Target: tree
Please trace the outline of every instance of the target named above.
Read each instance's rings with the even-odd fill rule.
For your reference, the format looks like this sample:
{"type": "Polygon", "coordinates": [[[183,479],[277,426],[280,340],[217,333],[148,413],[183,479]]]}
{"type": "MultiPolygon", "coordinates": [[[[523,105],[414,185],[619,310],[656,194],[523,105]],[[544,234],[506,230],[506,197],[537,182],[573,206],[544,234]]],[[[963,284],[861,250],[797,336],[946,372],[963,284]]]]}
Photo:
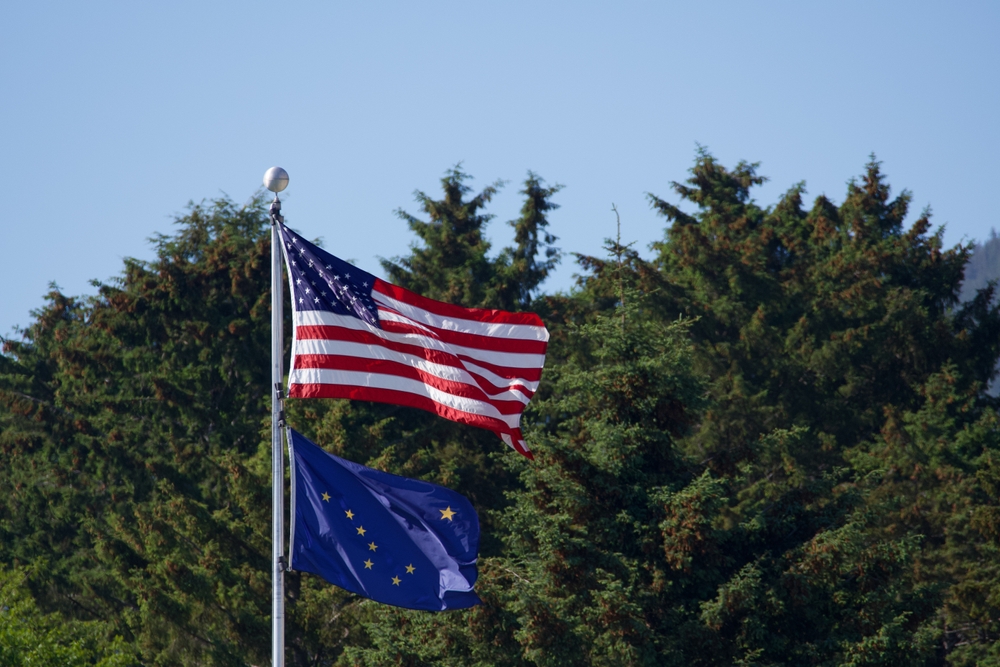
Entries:
{"type": "Polygon", "coordinates": [[[472,190],[466,183],[471,177],[456,166],[441,179],[445,199],[435,200],[418,190],[415,197],[430,220],[424,221],[401,210],[397,214],[406,221],[423,245],[413,245],[409,256],[381,262],[391,282],[431,298],[470,307],[522,310],[530,307],[533,294],[554,268],[558,260],[558,250],[552,246],[557,238],[546,231],[549,212],[559,207],[550,200],[563,186],[545,187],[542,179],[529,171],[522,190],[525,200],[519,219],[507,223],[515,229],[515,246],[506,248],[493,260],[487,256],[490,246],[483,236],[483,228],[494,217],[481,211],[504,183],[498,180],[470,199],[464,199],[472,190]]]}
{"type": "Polygon", "coordinates": [[[941,663],[953,665],[1000,665],[1000,655],[997,651],[1000,579],[997,558],[1000,541],[1000,467],[1000,416],[994,409],[983,409],[976,400],[978,387],[964,386],[952,364],[932,375],[920,390],[920,404],[915,410],[887,410],[887,420],[874,442],[847,453],[857,470],[881,476],[875,493],[882,506],[895,505],[879,517],[878,529],[884,536],[918,536],[920,549],[914,554],[915,583],[938,590],[939,600],[933,634],[941,663]]]}
{"type": "Polygon", "coordinates": [[[129,667],[139,664],[134,653],[120,636],[108,636],[108,623],[97,621],[68,623],[58,614],[44,614],[37,607],[26,584],[29,573],[22,568],[11,571],[0,571],[0,667],[21,667],[28,664],[34,667],[129,667]]]}
{"type": "MultiPolygon", "coordinates": [[[[917,545],[913,536],[894,537],[877,534],[871,484],[843,469],[811,480],[794,471],[774,481],[740,476],[728,479],[714,476],[680,447],[687,432],[706,418],[702,379],[694,369],[688,322],[663,323],[649,299],[608,273],[587,283],[599,295],[618,285],[620,306],[582,326],[569,326],[574,354],[547,372],[549,396],[532,408],[536,463],[513,462],[523,481],[496,525],[506,530],[502,554],[485,560],[478,586],[485,605],[465,612],[433,617],[394,609],[374,613],[367,629],[372,644],[347,648],[345,664],[563,665],[922,664],[931,652],[932,635],[924,624],[932,610],[925,591],[911,585],[908,573],[917,545]]],[[[778,460],[805,444],[807,433],[799,431],[769,433],[761,447],[778,460]]]]}
{"type": "Polygon", "coordinates": [[[258,659],[267,654],[268,534],[266,451],[259,453],[266,412],[269,347],[268,224],[260,201],[244,209],[221,201],[191,208],[175,237],[155,237],[156,259],[150,263],[128,259],[121,279],[98,285],[97,296],[74,300],[54,290],[21,341],[5,341],[5,356],[0,359],[0,443],[7,461],[0,478],[11,494],[0,506],[0,563],[36,564],[42,576],[34,589],[44,607],[75,618],[108,620],[141,653],[143,661],[189,664],[227,664],[258,659]]]}
{"type": "MultiPolygon", "coordinates": [[[[805,209],[801,184],[768,208],[750,197],[762,179],[753,163],[727,169],[702,151],[687,183],[673,188],[696,212],[650,197],[671,223],[652,260],[615,240],[608,258],[577,257],[584,271],[574,291],[554,295],[538,294],[557,257],[547,221],[557,190],[529,172],[513,245],[492,255],[482,233],[496,183],[473,197],[459,168],[446,173],[442,201],[417,193],[426,221],[404,214],[420,241],[408,256],[385,264],[393,280],[427,295],[472,306],[537,309],[553,333],[543,382],[526,415],[526,432],[538,459],[532,464],[503,449],[493,435],[402,407],[345,401],[288,401],[288,419],[316,441],[355,461],[445,484],[469,496],[480,511],[484,532],[479,589],[484,606],[437,616],[374,605],[300,572],[288,575],[287,634],[290,662],[299,665],[732,665],[997,665],[1000,524],[997,401],[985,391],[1000,353],[1000,310],[989,287],[962,305],[957,296],[971,246],[946,249],[925,213],[907,228],[908,193],[894,198],[874,159],[838,207],[822,196],[805,209]]],[[[191,208],[174,235],[156,237],[154,261],[127,260],[124,274],[85,299],[53,291],[20,341],[6,340],[0,362],[0,484],[11,491],[0,503],[0,566],[32,568],[16,612],[36,625],[11,635],[22,654],[25,637],[54,637],[51,647],[85,646],[84,661],[96,662],[116,634],[143,664],[261,664],[269,651],[268,224],[261,200],[243,209],[222,201],[191,208]],[[59,635],[61,620],[79,634],[59,635]]]]}
{"type": "Polygon", "coordinates": [[[758,436],[775,428],[809,427],[822,446],[799,454],[801,463],[813,471],[841,463],[840,452],[879,431],[886,404],[908,409],[918,403],[918,387],[947,363],[955,363],[964,382],[989,383],[999,350],[990,342],[1000,311],[991,308],[953,313],[970,245],[943,250],[940,230],[930,235],[930,212],[924,212],[907,231],[903,226],[911,198],[908,191],[891,200],[889,187],[873,157],[861,179],[850,183],[846,199],[838,208],[821,195],[808,213],[802,206],[803,185],[794,186],[774,208],[763,209],[751,199],[751,188],[763,181],[753,164],[742,163],[730,172],[702,151],[687,185],[674,183],[675,192],[699,208],[693,216],[651,194],[652,206],[672,222],[665,241],[656,245],[663,280],[680,288],[664,300],[663,310],[698,318],[693,328],[698,366],[712,378],[712,393],[718,402],[711,419],[705,420],[690,443],[712,460],[714,470],[729,470],[754,456],[751,445],[758,436]]]}
{"type": "MultiPolygon", "coordinates": [[[[413,247],[409,256],[382,263],[391,281],[426,296],[465,306],[522,310],[533,306],[533,295],[558,262],[558,250],[552,247],[556,238],[547,232],[549,213],[559,207],[550,200],[560,190],[560,186],[547,187],[541,178],[530,171],[524,183],[521,216],[509,223],[515,230],[514,246],[502,248],[496,257],[489,257],[490,246],[482,234],[491,217],[484,210],[502,182],[496,182],[468,200],[470,177],[456,166],[442,177],[443,200],[436,200],[419,191],[417,196],[428,222],[399,211],[422,243],[413,247]]],[[[477,507],[498,508],[505,504],[504,492],[516,484],[516,479],[495,455],[504,447],[494,434],[444,420],[420,410],[378,403],[289,401],[289,413],[311,438],[345,457],[411,477],[420,477],[453,488],[468,496],[477,507]]],[[[500,543],[490,517],[484,517],[482,552],[494,554],[500,543]]]]}

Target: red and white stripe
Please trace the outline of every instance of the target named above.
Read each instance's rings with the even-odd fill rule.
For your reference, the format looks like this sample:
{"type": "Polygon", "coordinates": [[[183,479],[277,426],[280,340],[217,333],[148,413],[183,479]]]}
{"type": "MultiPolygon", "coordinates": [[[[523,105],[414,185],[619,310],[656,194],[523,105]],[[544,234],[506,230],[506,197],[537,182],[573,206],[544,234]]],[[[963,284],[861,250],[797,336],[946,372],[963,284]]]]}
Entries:
{"type": "Polygon", "coordinates": [[[549,334],[536,314],[465,308],[431,300],[376,278],[372,292],[382,329],[374,328],[356,317],[315,310],[294,310],[294,335],[292,363],[289,375],[289,396],[304,398],[343,398],[390,403],[424,409],[451,420],[495,431],[512,449],[532,458],[520,430],[521,413],[538,388],[549,334]]]}

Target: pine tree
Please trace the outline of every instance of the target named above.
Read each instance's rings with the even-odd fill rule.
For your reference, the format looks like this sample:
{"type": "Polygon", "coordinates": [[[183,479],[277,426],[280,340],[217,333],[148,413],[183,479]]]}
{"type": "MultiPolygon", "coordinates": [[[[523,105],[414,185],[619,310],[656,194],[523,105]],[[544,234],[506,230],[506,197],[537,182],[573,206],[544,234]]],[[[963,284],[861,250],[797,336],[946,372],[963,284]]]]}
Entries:
{"type": "Polygon", "coordinates": [[[1000,569],[997,565],[1000,530],[1000,414],[977,403],[977,387],[964,385],[952,364],[932,375],[920,390],[921,405],[913,410],[888,409],[887,421],[875,441],[856,448],[848,454],[858,471],[880,474],[880,483],[876,491],[883,504],[893,503],[895,507],[881,516],[877,525],[884,536],[917,536],[920,548],[915,557],[915,582],[938,591],[940,601],[933,629],[942,665],[1000,665],[998,616],[1000,608],[995,592],[1000,590],[1000,569]]]}
{"type": "Polygon", "coordinates": [[[559,207],[550,200],[562,186],[545,187],[543,179],[529,171],[521,193],[525,199],[519,218],[508,223],[515,231],[515,246],[504,248],[494,260],[488,257],[490,245],[483,235],[484,228],[494,216],[482,212],[504,182],[496,181],[469,199],[464,198],[473,190],[465,183],[472,178],[455,166],[441,180],[444,198],[437,201],[419,190],[416,194],[417,201],[430,220],[424,221],[399,209],[398,213],[422,243],[412,246],[410,256],[382,262],[390,281],[430,298],[470,307],[522,310],[530,307],[533,293],[554,269],[558,260],[558,250],[552,246],[557,238],[547,231],[549,212],[559,207]]]}
{"type": "MultiPolygon", "coordinates": [[[[0,446],[11,464],[0,470],[0,479],[13,493],[0,507],[0,563],[33,563],[43,573],[34,590],[45,610],[83,619],[108,619],[146,661],[176,664],[238,664],[263,661],[269,652],[270,545],[268,416],[269,304],[269,225],[262,200],[242,208],[224,200],[193,207],[175,235],[154,237],[156,257],[151,263],[128,259],[121,278],[97,286],[97,295],[77,300],[54,289],[21,340],[6,340],[0,363],[0,446]]],[[[289,418],[352,458],[460,488],[483,507],[503,505],[503,491],[514,479],[492,455],[503,447],[493,434],[455,425],[414,410],[344,401],[289,403],[289,418]]],[[[409,276],[416,284],[447,276],[456,298],[479,299],[469,305],[494,305],[502,292],[514,308],[523,305],[554,265],[555,253],[544,250],[554,239],[544,231],[554,189],[532,175],[526,183],[524,216],[514,223],[517,243],[492,260],[478,230],[488,217],[476,212],[490,197],[489,191],[470,206],[455,204],[472,218],[457,244],[469,251],[460,266],[433,263],[452,259],[449,235],[430,235],[425,254],[416,253],[409,276]],[[470,265],[477,280],[462,287],[461,276],[470,265]]],[[[287,638],[291,660],[301,665],[334,660],[347,640],[363,642],[357,600],[313,577],[291,573],[289,583],[287,638]]],[[[445,197],[461,198],[463,176],[455,171],[445,197]]]]}
{"type": "Polygon", "coordinates": [[[0,369],[0,442],[7,462],[0,475],[11,494],[0,506],[0,562],[30,564],[41,574],[35,589],[45,609],[84,619],[107,619],[138,650],[144,662],[183,664],[228,664],[260,660],[268,653],[269,541],[266,451],[259,452],[267,415],[269,340],[269,228],[261,202],[239,209],[226,200],[192,208],[175,236],[154,238],[157,257],[152,263],[126,259],[124,274],[87,299],[72,299],[54,290],[21,341],[6,341],[0,369]]]}
{"type": "MultiPolygon", "coordinates": [[[[524,486],[496,524],[506,529],[505,551],[483,562],[478,588],[485,604],[472,610],[436,616],[398,610],[372,611],[368,645],[348,647],[343,665],[547,665],[926,664],[934,637],[924,622],[932,612],[926,591],[912,585],[908,573],[917,545],[914,536],[885,537],[872,530],[881,514],[868,502],[872,486],[842,470],[813,480],[787,479],[776,484],[717,478],[678,448],[681,436],[702,417],[702,383],[694,371],[687,322],[663,323],[651,319],[638,293],[625,292],[625,306],[573,331],[580,354],[551,371],[552,396],[535,407],[536,462],[515,462],[524,486]]],[[[786,452],[802,444],[803,432],[776,432],[767,437],[769,449],[786,452]]]]}
{"type": "MultiPolygon", "coordinates": [[[[998,664],[998,575],[1000,462],[996,400],[986,392],[1000,353],[1000,310],[989,288],[962,305],[957,300],[971,245],[945,249],[926,212],[907,227],[909,193],[894,197],[874,159],[838,206],[821,196],[807,209],[801,183],[768,208],[753,201],[753,188],[764,181],[753,163],[726,169],[703,150],[687,183],[673,186],[695,213],[651,196],[651,203],[672,222],[652,261],[620,241],[609,242],[609,258],[577,257],[583,269],[576,290],[558,295],[538,294],[558,255],[547,224],[557,190],[528,172],[513,245],[492,255],[483,233],[496,183],[474,196],[458,167],[445,175],[442,201],[417,193],[426,221],[403,213],[419,240],[409,256],[385,264],[392,280],[430,296],[471,306],[538,310],[552,333],[545,376],[525,418],[535,464],[504,450],[494,435],[401,407],[345,401],[288,401],[288,420],[331,450],[369,465],[445,484],[469,496],[480,511],[484,532],[479,589],[485,605],[444,615],[409,612],[365,602],[307,574],[289,573],[287,637],[291,665],[396,665],[947,665],[998,664]]],[[[0,568],[29,566],[34,574],[18,590],[16,611],[32,628],[8,633],[19,652],[31,637],[53,637],[54,655],[98,661],[114,635],[145,664],[261,664],[269,653],[268,224],[261,201],[242,209],[224,200],[192,208],[173,236],[156,237],[154,261],[126,260],[125,272],[89,298],[71,298],[54,289],[21,340],[6,340],[0,362],[0,483],[10,491],[0,505],[0,568]]]]}
{"type": "Polygon", "coordinates": [[[681,288],[669,295],[663,309],[698,318],[694,326],[697,366],[712,378],[712,393],[718,404],[690,443],[712,460],[714,469],[731,471],[741,461],[754,459],[752,444],[759,435],[776,428],[809,427],[822,447],[800,453],[801,462],[815,471],[841,462],[839,451],[871,436],[881,428],[884,406],[913,407],[918,401],[917,387],[948,362],[956,364],[964,382],[988,382],[996,359],[996,346],[980,344],[996,326],[997,310],[987,308],[975,316],[953,314],[970,246],[942,249],[942,229],[930,235],[929,211],[903,230],[911,196],[906,191],[894,200],[874,158],[861,179],[850,183],[845,201],[838,208],[821,195],[808,213],[802,206],[803,185],[794,186],[776,206],[764,210],[751,199],[751,188],[763,182],[754,165],[742,163],[729,172],[704,151],[698,158],[687,185],[674,184],[675,191],[700,209],[693,215],[651,195],[652,206],[672,221],[665,241],[656,245],[664,280],[681,288]]]}
{"type": "MultiPolygon", "coordinates": [[[[401,611],[384,614],[372,630],[373,647],[347,650],[348,660],[371,665],[432,663],[482,665],[656,664],[665,637],[656,630],[677,620],[677,613],[656,594],[680,579],[644,566],[649,554],[662,548],[657,518],[663,519],[662,499],[688,482],[692,472],[670,444],[690,420],[686,405],[698,402],[699,383],[690,373],[683,323],[665,327],[640,319],[623,328],[619,317],[603,319],[577,333],[592,363],[546,370],[555,396],[533,407],[533,422],[539,425],[530,432],[537,459],[530,464],[512,460],[526,489],[512,494],[515,502],[495,525],[504,526],[508,541],[503,555],[484,561],[478,587],[485,606],[441,618],[401,611]]],[[[717,493],[710,483],[704,493],[717,493]]]]}
{"type": "MultiPolygon", "coordinates": [[[[390,281],[429,297],[471,307],[500,308],[517,311],[532,307],[533,295],[555,267],[558,257],[554,236],[547,232],[549,213],[559,207],[550,200],[561,186],[546,187],[542,178],[530,172],[524,183],[521,216],[509,223],[515,230],[514,246],[503,248],[495,258],[488,257],[489,246],[482,231],[491,218],[484,210],[500,185],[499,181],[468,200],[470,177],[455,167],[442,178],[443,199],[435,200],[420,191],[416,195],[429,222],[400,212],[420,241],[406,257],[383,263],[390,281]]],[[[450,422],[419,410],[398,406],[346,401],[289,401],[289,412],[307,435],[349,459],[361,461],[403,475],[428,479],[464,493],[479,507],[494,508],[505,505],[504,492],[516,484],[516,479],[494,455],[504,453],[504,447],[493,433],[450,422]]],[[[489,518],[485,518],[483,552],[493,554],[500,544],[489,518]]]]}
{"type": "Polygon", "coordinates": [[[0,667],[117,667],[132,667],[140,664],[133,650],[123,640],[121,636],[109,636],[107,623],[100,621],[68,621],[56,613],[44,614],[38,608],[26,583],[32,572],[22,568],[11,571],[0,570],[0,667]]]}

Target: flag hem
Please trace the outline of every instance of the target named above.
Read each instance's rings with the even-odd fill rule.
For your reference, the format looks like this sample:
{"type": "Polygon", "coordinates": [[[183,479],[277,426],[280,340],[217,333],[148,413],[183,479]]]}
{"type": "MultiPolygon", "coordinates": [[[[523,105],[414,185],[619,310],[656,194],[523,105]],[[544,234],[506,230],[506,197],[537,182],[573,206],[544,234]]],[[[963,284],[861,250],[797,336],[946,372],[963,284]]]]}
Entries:
{"type": "Polygon", "coordinates": [[[296,479],[297,473],[296,462],[294,452],[293,440],[291,436],[290,427],[286,423],[284,431],[286,439],[289,456],[290,468],[290,509],[289,520],[290,524],[288,548],[288,557],[287,570],[293,570],[293,548],[295,535],[296,499],[296,479]]]}

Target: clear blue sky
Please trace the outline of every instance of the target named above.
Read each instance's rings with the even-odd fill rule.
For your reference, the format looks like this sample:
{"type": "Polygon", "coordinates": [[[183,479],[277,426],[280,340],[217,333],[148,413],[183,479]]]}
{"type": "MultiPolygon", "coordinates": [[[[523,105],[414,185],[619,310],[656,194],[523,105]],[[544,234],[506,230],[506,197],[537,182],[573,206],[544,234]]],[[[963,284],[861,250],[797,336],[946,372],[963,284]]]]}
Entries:
{"type": "MultiPolygon", "coordinates": [[[[0,53],[0,183],[4,185],[0,309],[0,336],[28,322],[52,280],[70,294],[92,293],[89,281],[118,275],[124,256],[151,258],[148,236],[169,231],[188,202],[226,195],[241,203],[253,195],[266,168],[281,164],[292,175],[284,210],[289,223],[370,271],[379,272],[377,258],[403,254],[413,239],[394,209],[414,210],[413,190],[437,194],[440,175],[460,160],[480,187],[500,177],[511,182],[490,209],[498,216],[489,233],[498,248],[511,239],[505,221],[517,215],[518,183],[529,169],[566,187],[550,220],[564,250],[598,254],[603,238],[614,235],[613,201],[622,215],[623,237],[643,248],[663,235],[663,221],[649,210],[644,192],[672,198],[668,183],[686,178],[699,142],[727,165],[756,160],[771,181],[756,194],[765,205],[797,181],[806,180],[809,199],[821,193],[842,201],[847,181],[861,172],[869,154],[876,153],[895,190],[911,189],[916,211],[930,204],[949,244],[985,236],[1000,220],[994,199],[1000,175],[1000,3],[844,2],[546,2],[435,2],[62,2],[24,2],[5,5],[0,53]]],[[[575,268],[569,257],[546,288],[569,289],[575,268]]]]}

